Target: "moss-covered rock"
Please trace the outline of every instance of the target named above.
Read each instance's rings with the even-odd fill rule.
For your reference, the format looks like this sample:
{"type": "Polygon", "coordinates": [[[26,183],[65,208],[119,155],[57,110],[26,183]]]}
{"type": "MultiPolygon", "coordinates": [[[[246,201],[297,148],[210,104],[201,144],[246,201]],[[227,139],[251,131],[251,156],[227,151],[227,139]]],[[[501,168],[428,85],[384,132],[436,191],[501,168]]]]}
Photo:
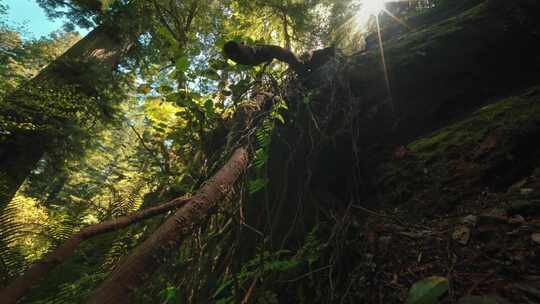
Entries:
{"type": "Polygon", "coordinates": [[[433,211],[432,208],[448,210],[483,191],[496,192],[506,192],[513,184],[526,177],[537,173],[540,165],[540,95],[540,87],[534,87],[521,94],[505,98],[481,108],[463,119],[409,144],[406,153],[399,159],[394,158],[380,166],[378,183],[383,194],[383,201],[388,204],[399,204],[408,203],[416,209],[423,203],[428,204],[426,211],[433,211]]]}

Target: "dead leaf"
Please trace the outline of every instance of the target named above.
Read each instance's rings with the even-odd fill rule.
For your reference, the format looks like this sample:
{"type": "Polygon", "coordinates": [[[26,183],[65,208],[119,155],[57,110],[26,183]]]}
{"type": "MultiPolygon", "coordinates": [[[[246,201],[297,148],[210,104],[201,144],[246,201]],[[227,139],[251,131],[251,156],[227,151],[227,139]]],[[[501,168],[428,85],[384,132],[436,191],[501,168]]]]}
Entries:
{"type": "Polygon", "coordinates": [[[394,159],[398,160],[404,158],[410,154],[410,150],[408,150],[405,146],[401,145],[402,146],[397,147],[394,152],[394,159]]]}
{"type": "Polygon", "coordinates": [[[465,226],[458,226],[454,231],[452,235],[452,238],[457,242],[463,245],[467,245],[469,241],[471,236],[471,229],[465,226]]]}
{"type": "Polygon", "coordinates": [[[484,139],[484,140],[477,148],[473,153],[473,159],[476,159],[483,156],[488,153],[492,151],[497,145],[497,137],[493,133],[489,135],[484,139]]]}
{"type": "Polygon", "coordinates": [[[534,243],[535,241],[535,243],[540,245],[540,233],[535,233],[531,235],[531,238],[534,243]]]}

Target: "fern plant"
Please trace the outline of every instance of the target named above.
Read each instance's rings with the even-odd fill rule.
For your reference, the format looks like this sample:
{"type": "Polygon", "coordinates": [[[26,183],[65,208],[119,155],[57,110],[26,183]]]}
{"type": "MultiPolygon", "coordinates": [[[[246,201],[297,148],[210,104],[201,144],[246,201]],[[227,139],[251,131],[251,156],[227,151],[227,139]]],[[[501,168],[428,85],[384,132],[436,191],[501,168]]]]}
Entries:
{"type": "MultiPolygon", "coordinates": [[[[260,253],[242,265],[241,270],[236,274],[223,277],[213,296],[217,303],[224,304],[235,303],[235,288],[238,286],[242,287],[251,284],[255,281],[264,279],[276,274],[285,274],[291,270],[306,269],[310,272],[314,263],[319,260],[324,247],[316,237],[317,227],[315,227],[306,237],[301,248],[294,252],[289,250],[281,250],[271,251],[260,248],[260,253]]],[[[276,298],[276,294],[271,290],[261,290],[257,295],[257,299],[256,303],[273,303],[276,298]]],[[[299,277],[308,277],[308,275],[303,275],[299,277]]]]}
{"type": "Polygon", "coordinates": [[[0,271],[0,282],[5,283],[25,270],[29,264],[38,259],[47,252],[48,248],[54,243],[56,234],[47,226],[50,224],[46,210],[40,206],[38,200],[21,195],[17,195],[0,213],[0,265],[2,265],[2,271],[0,271]]]}
{"type": "Polygon", "coordinates": [[[19,274],[20,270],[25,268],[26,265],[24,257],[18,252],[13,249],[13,244],[17,242],[18,234],[23,228],[22,224],[14,220],[18,212],[18,208],[13,204],[11,204],[1,211],[0,218],[0,284],[5,285],[10,279],[19,274]]]}
{"type": "MultiPolygon", "coordinates": [[[[283,116],[280,112],[288,109],[286,103],[282,101],[274,104],[268,116],[263,121],[255,134],[258,148],[255,150],[254,163],[255,168],[260,171],[267,164],[272,134],[277,122],[285,125],[285,120],[283,116]]],[[[248,182],[248,189],[250,193],[255,193],[265,188],[268,182],[267,177],[260,177],[248,182]]]]}

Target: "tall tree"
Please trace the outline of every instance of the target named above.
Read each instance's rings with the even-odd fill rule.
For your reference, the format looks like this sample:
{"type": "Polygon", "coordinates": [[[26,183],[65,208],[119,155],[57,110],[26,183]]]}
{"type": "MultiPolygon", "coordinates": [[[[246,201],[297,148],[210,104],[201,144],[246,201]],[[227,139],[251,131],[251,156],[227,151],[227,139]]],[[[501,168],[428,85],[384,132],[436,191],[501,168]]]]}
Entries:
{"type": "Polygon", "coordinates": [[[0,26],[0,96],[4,96],[8,93],[13,91],[21,84],[37,75],[41,69],[61,55],[81,38],[77,32],[57,32],[53,33],[47,37],[43,37],[38,39],[24,40],[18,30],[5,26],[0,26]]]}
{"type": "Polygon", "coordinates": [[[71,137],[79,125],[104,118],[109,115],[110,107],[104,103],[104,96],[100,94],[123,57],[135,46],[137,35],[127,34],[129,30],[119,28],[118,23],[125,26],[126,22],[119,22],[121,18],[126,18],[116,14],[116,20],[111,19],[101,24],[31,80],[1,100],[0,123],[1,127],[0,142],[0,207],[5,206],[11,199],[31,171],[44,154],[71,137]]]}

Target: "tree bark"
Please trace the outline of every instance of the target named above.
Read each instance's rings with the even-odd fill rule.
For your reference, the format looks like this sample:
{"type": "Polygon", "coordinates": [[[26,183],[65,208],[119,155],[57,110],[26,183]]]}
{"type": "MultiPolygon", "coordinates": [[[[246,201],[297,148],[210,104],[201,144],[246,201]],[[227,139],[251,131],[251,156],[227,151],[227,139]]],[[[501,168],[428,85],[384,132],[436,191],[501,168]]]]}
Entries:
{"type": "Polygon", "coordinates": [[[274,45],[267,45],[263,44],[252,46],[245,45],[242,43],[238,43],[234,41],[230,41],[225,44],[223,49],[226,56],[230,59],[239,64],[255,66],[264,63],[268,63],[275,59],[279,60],[286,63],[299,74],[303,74],[307,72],[304,63],[298,59],[296,55],[290,50],[274,45]]]}
{"type": "Polygon", "coordinates": [[[87,303],[106,304],[131,303],[130,298],[131,293],[144,281],[144,277],[156,270],[164,255],[179,247],[182,243],[209,214],[216,205],[231,189],[242,174],[247,168],[249,161],[248,151],[246,147],[240,147],[235,150],[226,164],[212,177],[202,187],[190,200],[188,204],[183,206],[161,226],[125,260],[93,294],[87,303]]]}
{"type": "MultiPolygon", "coordinates": [[[[95,94],[95,80],[111,74],[121,60],[132,48],[135,44],[133,36],[119,36],[114,28],[107,25],[100,25],[92,31],[30,81],[12,94],[6,97],[4,101],[6,104],[17,105],[23,104],[21,100],[31,100],[36,98],[35,89],[40,87],[61,89],[66,85],[72,85],[81,90],[83,95],[91,96],[95,94]],[[30,92],[33,87],[35,92],[30,92]]],[[[12,131],[3,131],[0,137],[0,209],[8,204],[31,171],[46,152],[53,148],[52,143],[60,138],[55,138],[39,130],[23,130],[17,129],[12,131]]],[[[29,121],[25,118],[18,118],[16,114],[8,109],[0,109],[0,114],[4,119],[27,123],[43,122],[46,118],[42,117],[42,113],[35,114],[34,121],[29,121]]]]}
{"type": "Polygon", "coordinates": [[[80,243],[92,237],[120,229],[149,218],[179,207],[190,202],[190,199],[178,198],[167,203],[144,210],[139,212],[103,222],[84,228],[66,241],[59,247],[44,258],[30,267],[26,272],[0,291],[1,304],[15,304],[33,287],[41,280],[55,267],[60,264],[75,251],[80,243]]]}

